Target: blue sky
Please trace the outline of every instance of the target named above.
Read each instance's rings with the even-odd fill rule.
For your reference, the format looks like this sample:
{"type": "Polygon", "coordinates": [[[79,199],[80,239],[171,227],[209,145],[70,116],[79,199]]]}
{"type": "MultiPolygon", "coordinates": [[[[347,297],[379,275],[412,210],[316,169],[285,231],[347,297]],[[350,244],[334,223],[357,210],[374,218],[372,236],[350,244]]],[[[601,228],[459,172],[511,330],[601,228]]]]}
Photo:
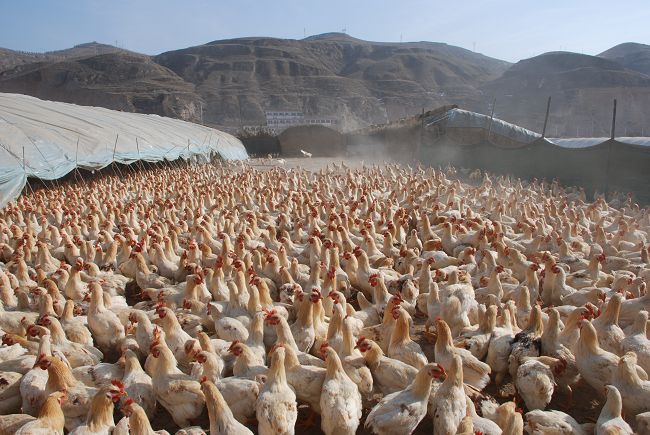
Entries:
{"type": "Polygon", "coordinates": [[[301,39],[305,33],[310,35],[346,29],[348,34],[362,39],[380,41],[428,41],[445,42],[509,61],[515,61],[549,51],[562,50],[596,54],[619,43],[631,41],[650,44],[650,2],[646,0],[626,0],[615,2],[608,0],[554,0],[538,1],[516,0],[487,0],[443,1],[430,0],[376,1],[358,0],[300,1],[296,0],[232,1],[202,0],[0,0],[0,47],[30,51],[45,51],[66,48],[79,43],[93,41],[108,43],[147,54],[155,54],[215,40],[246,36],[269,36],[301,39]]]}

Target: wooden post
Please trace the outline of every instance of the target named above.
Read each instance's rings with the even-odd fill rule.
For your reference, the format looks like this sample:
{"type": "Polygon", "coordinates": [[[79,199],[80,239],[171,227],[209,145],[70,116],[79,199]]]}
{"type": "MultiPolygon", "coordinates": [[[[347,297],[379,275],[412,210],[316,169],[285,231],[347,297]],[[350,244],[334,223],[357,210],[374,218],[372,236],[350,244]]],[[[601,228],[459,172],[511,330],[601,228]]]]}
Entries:
{"type": "Polygon", "coordinates": [[[611,134],[610,138],[613,140],[615,137],[616,119],[617,105],[617,101],[618,100],[614,99],[613,106],[613,114],[612,121],[611,134]]]}
{"type": "Polygon", "coordinates": [[[545,134],[546,132],[547,126],[550,110],[551,101],[551,97],[549,96],[548,98],[546,112],[545,117],[542,134],[542,138],[545,138],[545,134]]]}

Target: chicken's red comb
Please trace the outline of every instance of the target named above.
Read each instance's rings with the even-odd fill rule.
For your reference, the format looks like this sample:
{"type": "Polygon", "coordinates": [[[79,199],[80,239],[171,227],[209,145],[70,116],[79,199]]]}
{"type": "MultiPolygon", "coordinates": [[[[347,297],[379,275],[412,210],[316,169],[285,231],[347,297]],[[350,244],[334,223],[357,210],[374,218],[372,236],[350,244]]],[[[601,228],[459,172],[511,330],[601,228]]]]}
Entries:
{"type": "Polygon", "coordinates": [[[238,340],[234,340],[231,344],[228,349],[229,351],[234,349],[234,347],[238,345],[241,342],[238,340]]]}
{"type": "Polygon", "coordinates": [[[131,398],[130,398],[126,400],[125,405],[125,406],[129,406],[135,403],[133,399],[131,398]]]}
{"type": "Polygon", "coordinates": [[[117,387],[121,390],[124,390],[124,384],[119,380],[115,379],[111,381],[111,383],[112,385],[117,387]]]}
{"type": "Polygon", "coordinates": [[[357,347],[358,346],[366,340],[367,339],[363,336],[361,336],[361,338],[360,336],[356,342],[357,347]]]}
{"type": "Polygon", "coordinates": [[[202,384],[208,381],[208,380],[207,376],[202,376],[200,380],[201,385],[202,384]]]}

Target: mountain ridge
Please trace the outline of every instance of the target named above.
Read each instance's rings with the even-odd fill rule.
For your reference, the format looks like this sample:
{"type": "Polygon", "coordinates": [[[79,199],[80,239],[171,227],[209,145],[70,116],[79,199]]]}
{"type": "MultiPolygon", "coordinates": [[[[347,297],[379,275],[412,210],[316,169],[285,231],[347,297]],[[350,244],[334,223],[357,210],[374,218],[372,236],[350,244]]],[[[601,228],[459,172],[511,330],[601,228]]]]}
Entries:
{"type": "Polygon", "coordinates": [[[512,64],[445,43],[420,41],[402,43],[365,41],[340,32],[332,32],[299,39],[284,39],[259,36],[224,39],[149,56],[94,42],[55,52],[36,54],[0,49],[0,92],[20,92],[51,99],[166,115],[234,130],[250,125],[264,125],[267,110],[298,110],[307,116],[339,118],[341,129],[353,129],[410,116],[423,110],[451,104],[482,113],[490,113],[493,100],[497,101],[495,114],[508,121],[540,131],[547,97],[553,96],[551,122],[558,134],[575,135],[575,129],[597,133],[594,123],[607,124],[612,99],[618,96],[622,121],[632,132],[649,124],[650,102],[650,78],[645,71],[650,71],[650,46],[636,43],[620,44],[596,56],[565,52],[548,52],[512,64]]]}

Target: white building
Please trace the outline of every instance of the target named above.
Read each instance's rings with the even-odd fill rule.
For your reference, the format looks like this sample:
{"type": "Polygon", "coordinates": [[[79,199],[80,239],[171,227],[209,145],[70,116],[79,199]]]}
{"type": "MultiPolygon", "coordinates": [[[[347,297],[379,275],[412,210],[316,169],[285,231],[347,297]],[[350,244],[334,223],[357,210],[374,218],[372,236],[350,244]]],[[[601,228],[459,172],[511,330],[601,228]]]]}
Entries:
{"type": "Polygon", "coordinates": [[[314,117],[305,117],[304,112],[292,111],[265,111],[266,116],[267,127],[277,132],[281,131],[291,126],[304,125],[322,125],[330,127],[333,127],[338,124],[338,120],[334,118],[314,117]]]}

